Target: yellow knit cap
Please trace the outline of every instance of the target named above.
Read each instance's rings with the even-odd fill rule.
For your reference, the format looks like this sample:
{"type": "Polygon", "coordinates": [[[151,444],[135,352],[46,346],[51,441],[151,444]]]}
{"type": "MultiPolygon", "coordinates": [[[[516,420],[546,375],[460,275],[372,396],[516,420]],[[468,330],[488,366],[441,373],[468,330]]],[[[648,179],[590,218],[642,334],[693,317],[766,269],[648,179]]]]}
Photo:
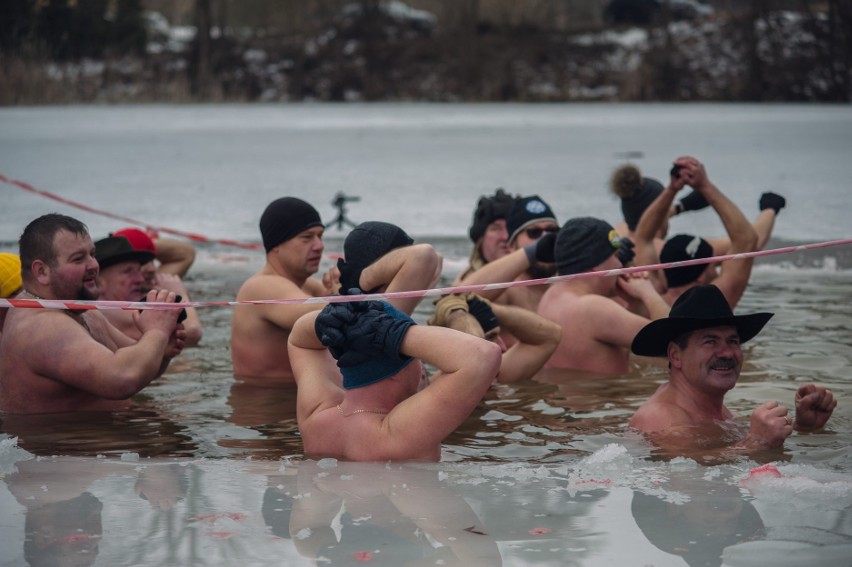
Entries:
{"type": "Polygon", "coordinates": [[[20,289],[22,285],[21,270],[21,262],[18,255],[9,253],[0,253],[0,298],[8,298],[20,289]]]}

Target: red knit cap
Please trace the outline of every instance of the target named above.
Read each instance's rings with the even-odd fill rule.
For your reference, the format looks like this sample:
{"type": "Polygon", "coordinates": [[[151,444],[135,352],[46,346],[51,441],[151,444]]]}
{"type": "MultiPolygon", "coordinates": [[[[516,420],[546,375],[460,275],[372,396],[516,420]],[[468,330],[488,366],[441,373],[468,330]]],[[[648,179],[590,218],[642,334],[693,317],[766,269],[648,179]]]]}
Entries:
{"type": "Polygon", "coordinates": [[[150,236],[145,232],[136,228],[126,228],[113,233],[113,236],[123,236],[129,241],[135,250],[156,253],[156,247],[150,236]]]}

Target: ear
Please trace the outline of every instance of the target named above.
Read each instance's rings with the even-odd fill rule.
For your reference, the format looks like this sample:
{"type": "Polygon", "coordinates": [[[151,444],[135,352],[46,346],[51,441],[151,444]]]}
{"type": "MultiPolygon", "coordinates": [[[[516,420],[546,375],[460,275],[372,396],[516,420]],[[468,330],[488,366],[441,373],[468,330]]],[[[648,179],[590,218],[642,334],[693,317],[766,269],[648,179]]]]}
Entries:
{"type": "Polygon", "coordinates": [[[669,362],[669,368],[681,368],[682,362],[681,357],[682,351],[678,344],[673,341],[670,341],[667,348],[667,355],[669,362]]]}
{"type": "Polygon", "coordinates": [[[50,266],[45,262],[43,260],[37,259],[32,264],[30,268],[30,272],[33,278],[39,285],[44,286],[49,284],[51,272],[50,266]]]}

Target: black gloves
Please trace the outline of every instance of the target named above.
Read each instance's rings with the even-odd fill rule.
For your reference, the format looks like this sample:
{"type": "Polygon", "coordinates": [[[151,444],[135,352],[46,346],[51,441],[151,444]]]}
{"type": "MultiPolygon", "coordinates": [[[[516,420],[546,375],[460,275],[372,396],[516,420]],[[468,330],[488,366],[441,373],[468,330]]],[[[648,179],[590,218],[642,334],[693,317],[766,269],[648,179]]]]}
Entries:
{"type": "Polygon", "coordinates": [[[759,203],[759,207],[761,211],[770,208],[774,210],[777,215],[781,209],[785,207],[786,203],[785,198],[772,192],[766,192],[761,195],[759,203]]]}
{"type": "Polygon", "coordinates": [[[384,303],[379,301],[357,301],[355,302],[329,304],[321,311],[315,322],[315,331],[320,340],[329,350],[341,368],[358,365],[376,356],[382,356],[402,360],[399,350],[405,335],[414,322],[409,317],[397,318],[386,311],[384,303]]]}
{"type": "Polygon", "coordinates": [[[351,262],[346,262],[342,259],[338,259],[337,265],[340,273],[340,295],[351,295],[353,287],[360,289],[360,277],[362,272],[365,267],[351,262]]]}
{"type": "Polygon", "coordinates": [[[623,266],[627,266],[633,259],[635,257],[634,244],[631,239],[622,236],[620,240],[620,245],[616,253],[617,256],[623,266]]]}
{"type": "Polygon", "coordinates": [[[699,210],[708,207],[709,204],[703,195],[698,192],[693,190],[692,192],[680,200],[676,206],[676,213],[679,214],[683,212],[699,210]]]}
{"type": "Polygon", "coordinates": [[[553,263],[555,260],[555,246],[557,235],[555,232],[547,232],[535,242],[524,247],[525,252],[529,260],[531,265],[536,261],[542,263],[553,263]]]}

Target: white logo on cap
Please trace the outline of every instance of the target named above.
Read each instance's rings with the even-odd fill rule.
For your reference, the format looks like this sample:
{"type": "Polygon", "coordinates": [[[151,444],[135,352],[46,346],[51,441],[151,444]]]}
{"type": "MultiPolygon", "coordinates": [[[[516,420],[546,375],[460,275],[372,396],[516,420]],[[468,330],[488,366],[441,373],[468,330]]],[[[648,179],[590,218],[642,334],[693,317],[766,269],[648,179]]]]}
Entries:
{"type": "Polygon", "coordinates": [[[701,241],[701,237],[694,237],[688,244],[685,249],[686,253],[692,258],[695,258],[696,254],[698,251],[701,241]]]}
{"type": "Polygon", "coordinates": [[[546,208],[545,204],[538,200],[530,200],[526,205],[526,209],[529,213],[534,214],[540,214],[545,212],[546,208]]]}

